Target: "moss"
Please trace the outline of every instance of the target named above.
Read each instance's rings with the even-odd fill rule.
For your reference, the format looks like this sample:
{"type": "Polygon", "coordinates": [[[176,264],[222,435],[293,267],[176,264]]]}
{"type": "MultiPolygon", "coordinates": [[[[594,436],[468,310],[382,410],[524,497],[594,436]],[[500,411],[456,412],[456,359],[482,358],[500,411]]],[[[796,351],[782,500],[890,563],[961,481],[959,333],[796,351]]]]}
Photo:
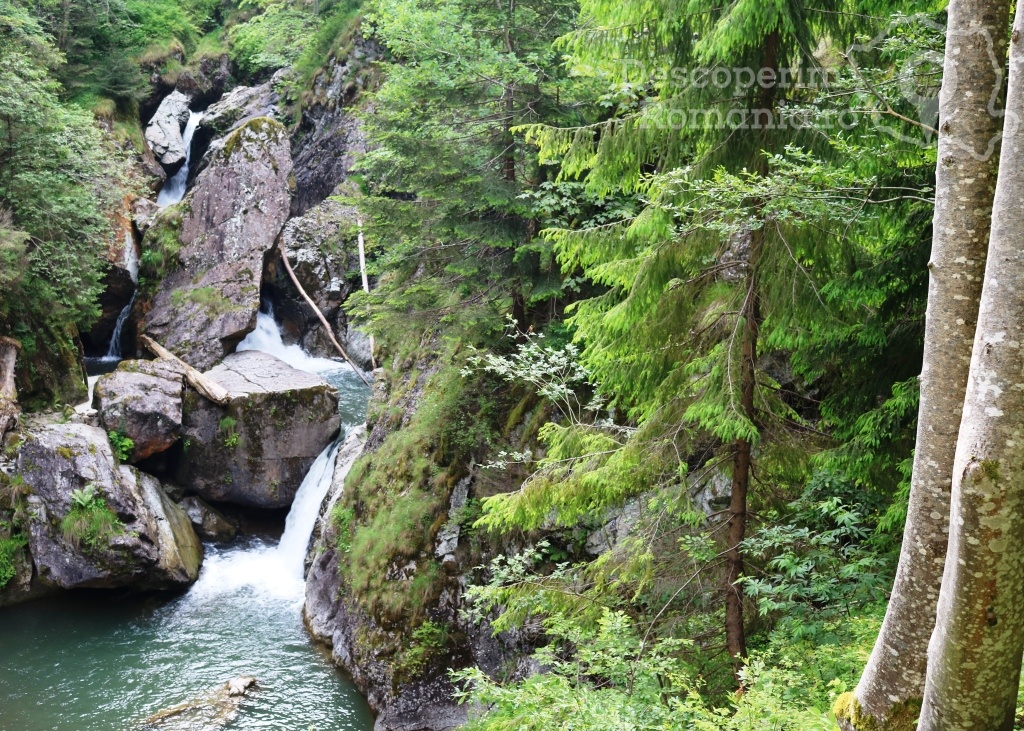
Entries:
{"type": "Polygon", "coordinates": [[[146,289],[155,288],[166,275],[178,267],[178,255],[182,247],[179,236],[183,217],[183,210],[180,204],[164,209],[147,231],[142,242],[142,254],[140,260],[140,287],[145,283],[146,289]]]}
{"type": "Polygon", "coordinates": [[[982,460],[978,466],[985,478],[992,482],[996,482],[999,480],[1000,472],[1000,464],[998,460],[982,460]]]}
{"type": "MultiPolygon", "coordinates": [[[[257,117],[247,122],[229,135],[224,144],[222,154],[225,160],[230,160],[235,153],[244,148],[247,141],[260,139],[265,136],[275,135],[279,137],[286,133],[285,128],[278,122],[267,117],[257,117]]],[[[254,157],[247,152],[247,160],[254,161],[254,157]]],[[[276,172],[276,161],[274,165],[276,172]]]]}
{"type": "Polygon", "coordinates": [[[189,290],[178,290],[173,292],[171,296],[172,305],[176,308],[180,308],[184,303],[192,303],[203,308],[211,319],[226,314],[244,309],[222,295],[215,287],[208,286],[189,290]]]}
{"type": "Polygon", "coordinates": [[[853,692],[848,692],[840,695],[833,704],[833,712],[837,719],[856,731],[914,731],[917,727],[917,723],[922,704],[920,699],[912,699],[892,705],[889,710],[889,716],[885,719],[879,720],[864,711],[853,692]]]}
{"type": "Polygon", "coordinates": [[[72,496],[72,507],[60,522],[61,534],[65,541],[76,548],[82,548],[92,551],[100,551],[108,545],[111,539],[124,534],[124,526],[99,493],[88,487],[84,490],[75,490],[72,496]]]}
{"type": "Polygon", "coordinates": [[[73,460],[75,456],[75,452],[69,447],[63,445],[56,448],[56,452],[59,456],[68,461],[73,460]]]}

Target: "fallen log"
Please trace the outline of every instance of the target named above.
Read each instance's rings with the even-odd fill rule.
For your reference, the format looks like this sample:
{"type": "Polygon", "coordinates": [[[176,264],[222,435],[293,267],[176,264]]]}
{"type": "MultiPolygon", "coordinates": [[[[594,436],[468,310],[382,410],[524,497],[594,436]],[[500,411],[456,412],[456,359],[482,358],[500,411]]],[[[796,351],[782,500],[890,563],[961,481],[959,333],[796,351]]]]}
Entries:
{"type": "Polygon", "coordinates": [[[0,442],[6,433],[17,426],[20,414],[15,383],[15,368],[17,356],[21,348],[20,342],[10,337],[0,336],[0,442]]]}
{"type": "Polygon", "coordinates": [[[186,363],[148,336],[140,334],[139,339],[146,348],[159,358],[176,363],[184,369],[186,381],[208,400],[221,405],[227,405],[231,399],[229,392],[217,383],[186,363]]]}
{"type": "Polygon", "coordinates": [[[304,290],[293,270],[283,247],[279,246],[280,253],[286,270],[301,296],[314,311],[332,343],[338,351],[350,365],[367,387],[373,387],[362,371],[353,361],[336,339],[330,325],[319,308],[304,290]]]}

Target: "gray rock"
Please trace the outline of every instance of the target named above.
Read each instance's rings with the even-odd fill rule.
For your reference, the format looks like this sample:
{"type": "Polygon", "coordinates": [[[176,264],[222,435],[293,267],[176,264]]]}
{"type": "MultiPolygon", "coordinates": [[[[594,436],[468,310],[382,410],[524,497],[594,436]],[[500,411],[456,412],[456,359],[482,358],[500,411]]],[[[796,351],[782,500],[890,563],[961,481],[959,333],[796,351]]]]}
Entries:
{"type": "Polygon", "coordinates": [[[209,369],[232,350],[254,328],[259,305],[264,256],[271,251],[288,215],[290,197],[289,184],[291,161],[287,132],[279,122],[257,117],[233,132],[211,152],[212,158],[181,206],[182,215],[177,236],[181,245],[176,268],[165,277],[148,303],[137,302],[141,330],[199,370],[209,369]]]}
{"type": "Polygon", "coordinates": [[[290,505],[306,472],[337,431],[340,423],[337,392],[318,376],[294,369],[271,355],[256,351],[246,351],[230,355],[206,375],[227,389],[232,396],[228,407],[220,407],[187,389],[184,415],[185,450],[179,464],[178,482],[192,492],[208,500],[265,508],[282,508],[290,505]]]}
{"type": "Polygon", "coordinates": [[[641,514],[640,500],[632,500],[620,508],[609,511],[605,518],[605,524],[600,528],[589,535],[586,542],[585,550],[592,555],[599,555],[611,549],[621,540],[628,535],[639,519],[641,514]]]}
{"type": "Polygon", "coordinates": [[[161,729],[165,731],[212,731],[228,726],[237,718],[242,700],[256,688],[257,682],[253,676],[239,676],[198,697],[155,713],[144,720],[143,727],[150,729],[161,729]]]}
{"type": "Polygon", "coordinates": [[[182,136],[183,129],[189,118],[189,106],[192,99],[179,91],[175,91],[163,99],[145,131],[145,137],[157,159],[170,173],[176,171],[184,162],[186,153],[182,136]]]}
{"type": "Polygon", "coordinates": [[[292,204],[292,215],[301,215],[328,197],[338,184],[347,179],[359,154],[365,151],[366,143],[358,123],[348,108],[361,90],[367,86],[370,78],[369,70],[375,60],[382,56],[382,49],[375,43],[359,36],[355,39],[351,51],[342,58],[331,58],[314,81],[310,99],[304,105],[303,112],[295,133],[293,146],[296,188],[292,204]]]}
{"type": "Polygon", "coordinates": [[[263,84],[252,87],[241,86],[234,89],[208,108],[204,114],[199,135],[211,139],[225,135],[252,119],[259,117],[281,119],[280,96],[276,90],[283,77],[283,70],[275,74],[273,78],[263,84]]]}
{"type": "Polygon", "coordinates": [[[168,588],[190,584],[197,578],[203,549],[184,513],[166,497],[158,480],[129,466],[117,465],[104,432],[96,427],[71,423],[42,427],[29,433],[17,459],[17,471],[23,478],[27,491],[29,546],[37,574],[43,584],[60,588],[103,587],[168,588]],[[80,527],[61,526],[65,518],[76,511],[75,502],[88,493],[94,494],[94,504],[105,506],[117,519],[115,524],[91,535],[80,527]]]}
{"type": "Polygon", "coordinates": [[[195,496],[190,496],[180,500],[178,504],[188,516],[196,532],[201,539],[210,541],[223,542],[232,540],[237,534],[237,528],[222,513],[195,496]]]}
{"type": "Polygon", "coordinates": [[[147,232],[154,222],[161,209],[156,202],[145,198],[139,198],[134,201],[132,209],[132,221],[139,234],[143,235],[147,232]]]}
{"type": "Polygon", "coordinates": [[[136,462],[166,450],[175,444],[181,436],[184,371],[181,367],[168,361],[141,361],[131,360],[120,363],[115,371],[99,378],[94,389],[94,407],[98,412],[101,425],[109,431],[116,431],[132,440],[134,445],[130,461],[136,462]]]}
{"type": "MultiPolygon", "coordinates": [[[[350,324],[342,305],[353,291],[361,287],[357,239],[357,221],[355,209],[328,198],[301,216],[289,220],[282,232],[281,243],[298,280],[331,325],[334,336],[358,365],[365,370],[372,369],[370,339],[350,324]]],[[[264,274],[279,297],[275,302],[275,316],[281,323],[287,342],[298,342],[306,352],[322,357],[335,357],[337,352],[323,328],[319,319],[297,291],[279,259],[274,258],[268,264],[264,274]]]]}

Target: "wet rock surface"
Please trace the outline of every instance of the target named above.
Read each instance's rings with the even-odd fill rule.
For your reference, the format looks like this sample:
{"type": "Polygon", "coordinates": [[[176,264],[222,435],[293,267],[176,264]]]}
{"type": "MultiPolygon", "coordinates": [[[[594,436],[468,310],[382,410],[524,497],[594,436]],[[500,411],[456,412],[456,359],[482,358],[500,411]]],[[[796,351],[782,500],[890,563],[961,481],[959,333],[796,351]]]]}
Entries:
{"type": "Polygon", "coordinates": [[[237,535],[238,531],[235,525],[219,511],[195,496],[189,496],[179,501],[178,505],[185,511],[199,537],[204,540],[219,542],[231,541],[237,535]]]}
{"type": "Polygon", "coordinates": [[[23,480],[28,519],[28,543],[35,569],[42,584],[63,589],[87,587],[108,588],[128,586],[139,588],[169,588],[186,585],[197,578],[203,550],[184,512],[169,500],[157,479],[116,461],[105,433],[101,429],[83,424],[68,423],[41,427],[28,432],[17,461],[16,470],[23,480]]]}
{"type": "Polygon", "coordinates": [[[293,153],[295,164],[296,191],[292,205],[292,215],[301,215],[328,197],[339,183],[346,180],[358,154],[365,149],[365,142],[358,125],[347,109],[359,92],[369,84],[369,65],[382,56],[382,49],[375,43],[358,37],[351,50],[342,58],[332,60],[314,81],[311,101],[306,104],[294,136],[293,153]]]}
{"type": "Polygon", "coordinates": [[[225,408],[213,404],[191,390],[187,391],[183,425],[184,447],[176,480],[188,490],[207,500],[264,508],[282,508],[290,505],[306,472],[339,429],[338,393],[318,376],[294,369],[271,355],[256,351],[231,354],[219,365],[204,374],[230,391],[232,401],[225,408]]]}
{"type": "Polygon", "coordinates": [[[210,368],[230,352],[254,327],[259,306],[264,257],[271,252],[288,215],[290,196],[288,179],[291,171],[288,136],[282,124],[262,117],[249,121],[210,148],[211,160],[182,204],[178,238],[181,248],[176,257],[177,267],[163,279],[152,298],[138,306],[140,329],[198,370],[210,368]]]}
{"type": "Polygon", "coordinates": [[[239,676],[199,697],[160,711],[143,720],[142,727],[146,729],[162,729],[166,731],[211,731],[227,726],[237,718],[242,700],[257,689],[256,677],[248,676],[239,676]]]}
{"type": "Polygon", "coordinates": [[[184,393],[184,369],[170,361],[131,361],[121,361],[115,371],[100,378],[95,385],[93,404],[98,413],[101,425],[108,431],[114,431],[131,439],[134,444],[130,461],[137,462],[168,449],[176,443],[181,435],[183,397],[184,393]]]}

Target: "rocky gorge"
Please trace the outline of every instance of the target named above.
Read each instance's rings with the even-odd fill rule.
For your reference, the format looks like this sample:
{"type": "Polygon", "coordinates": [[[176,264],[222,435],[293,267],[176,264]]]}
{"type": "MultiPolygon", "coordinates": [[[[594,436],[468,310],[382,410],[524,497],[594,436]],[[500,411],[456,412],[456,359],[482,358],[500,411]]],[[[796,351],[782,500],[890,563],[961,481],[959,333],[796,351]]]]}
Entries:
{"type": "MultiPolygon", "coordinates": [[[[234,86],[220,75],[214,85],[185,76],[155,104],[138,159],[150,161],[151,189],[162,197],[128,200],[111,249],[102,317],[82,341],[90,370],[110,371],[90,377],[90,397],[76,409],[26,416],[5,436],[6,456],[0,463],[0,535],[12,575],[0,590],[0,607],[72,590],[183,591],[196,582],[206,555],[235,536],[248,511],[286,511],[345,426],[339,416],[339,391],[319,374],[338,353],[280,262],[285,255],[300,285],[324,315],[336,339],[360,369],[374,367],[370,340],[350,323],[342,305],[361,285],[355,245],[360,223],[353,208],[330,195],[353,192],[349,171],[364,146],[352,109],[379,48],[360,39],[344,55],[332,59],[312,82],[312,97],[296,120],[282,102],[283,73],[255,86],[234,86]],[[272,354],[247,343],[267,321],[279,343],[272,354]],[[281,348],[299,349],[299,359],[319,359],[317,368],[299,370],[281,348]],[[195,374],[227,395],[218,400],[196,385],[195,374]],[[177,201],[165,197],[176,177],[184,181],[177,201]],[[150,339],[174,356],[151,359],[150,339]]],[[[493,639],[488,628],[460,618],[464,590],[480,553],[459,537],[473,482],[471,474],[428,490],[432,524],[414,526],[419,535],[383,566],[380,580],[398,587],[390,618],[384,618],[347,585],[340,534],[348,528],[338,519],[349,466],[372,459],[397,424],[377,420],[366,439],[331,454],[331,466],[308,554],[304,617],[311,635],[332,648],[332,660],[349,674],[376,713],[379,730],[450,729],[466,719],[443,668],[474,664],[496,674],[516,665],[527,647],[519,638],[493,639]],[[413,661],[418,646],[412,632],[424,623],[445,627],[451,638],[413,661]],[[403,598],[404,587],[416,583],[423,596],[403,598]]],[[[389,388],[406,369],[397,363],[376,372],[375,410],[397,402],[389,388]]],[[[425,384],[405,382],[399,407],[407,420],[421,420],[419,398],[425,384]]],[[[452,475],[472,470],[465,454],[447,467],[452,475]]]]}

